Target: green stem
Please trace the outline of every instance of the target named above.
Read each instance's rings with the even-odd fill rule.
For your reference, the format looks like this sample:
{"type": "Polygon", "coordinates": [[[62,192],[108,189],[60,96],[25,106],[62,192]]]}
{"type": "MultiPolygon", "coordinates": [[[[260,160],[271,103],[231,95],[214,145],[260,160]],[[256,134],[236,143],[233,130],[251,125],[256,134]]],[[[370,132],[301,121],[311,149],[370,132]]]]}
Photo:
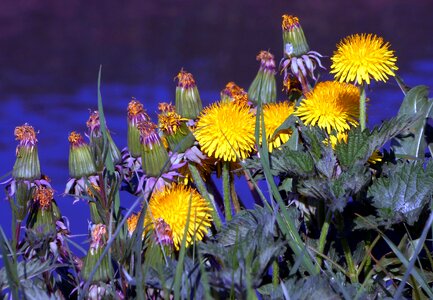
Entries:
{"type": "Polygon", "coordinates": [[[272,268],[273,272],[272,273],[272,279],[273,287],[276,289],[278,287],[279,281],[279,270],[278,259],[276,259],[273,263],[272,268]]]}
{"type": "MultiPolygon", "coordinates": [[[[317,251],[322,254],[323,254],[326,243],[326,238],[328,234],[329,230],[332,213],[330,209],[327,212],[321,231],[319,239],[319,243],[317,251]]],[[[322,257],[318,255],[317,260],[317,267],[319,271],[322,261],[322,257]]]]}
{"type": "Polygon", "coordinates": [[[235,184],[234,177],[231,173],[229,177],[230,183],[230,192],[233,204],[234,210],[236,214],[240,212],[241,210],[241,206],[235,188],[235,184]]]}
{"type": "MultiPolygon", "coordinates": [[[[357,283],[358,281],[357,274],[354,262],[353,261],[351,250],[346,238],[344,236],[341,238],[341,242],[346,261],[349,273],[349,278],[350,276],[351,283],[357,283]]],[[[338,223],[338,230],[342,233],[343,233],[344,227],[344,222],[343,218],[340,213],[337,213],[336,215],[338,223]]]]}
{"type": "Polygon", "coordinates": [[[359,110],[360,122],[361,130],[363,131],[366,127],[366,101],[365,86],[366,85],[362,84],[359,86],[360,94],[360,105],[359,110]]]}
{"type": "Polygon", "coordinates": [[[229,162],[224,161],[223,164],[222,174],[223,182],[223,190],[224,208],[225,212],[226,222],[230,221],[232,218],[231,206],[230,195],[230,181],[229,176],[230,178],[229,169],[230,167],[229,162]]]}
{"type": "Polygon", "coordinates": [[[357,283],[358,281],[356,273],[357,273],[355,267],[353,260],[351,251],[348,243],[346,238],[342,238],[341,241],[344,253],[349,271],[349,276],[352,283],[357,283]]]}
{"type": "Polygon", "coordinates": [[[190,163],[189,162],[188,167],[189,169],[194,181],[194,183],[200,193],[209,204],[213,207],[212,216],[216,227],[218,231],[220,230],[222,223],[220,216],[219,217],[217,206],[215,202],[210,196],[205,186],[205,184],[197,168],[194,164],[190,163]]]}

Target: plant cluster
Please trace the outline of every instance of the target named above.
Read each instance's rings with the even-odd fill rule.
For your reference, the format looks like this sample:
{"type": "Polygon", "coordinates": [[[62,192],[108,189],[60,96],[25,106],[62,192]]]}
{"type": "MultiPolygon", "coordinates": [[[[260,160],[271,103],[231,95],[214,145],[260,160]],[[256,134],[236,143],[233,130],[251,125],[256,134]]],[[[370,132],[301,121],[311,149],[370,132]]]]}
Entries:
{"type": "Polygon", "coordinates": [[[203,108],[194,76],[183,69],[178,73],[174,104],[160,102],[158,120],[152,120],[139,100],[131,99],[126,110],[128,131],[125,148],[121,151],[114,142],[107,127],[100,90],[101,70],[98,79],[98,110],[90,112],[85,135],[74,131],[69,134],[69,178],[64,194],[88,204],[90,215],[88,250],[73,243],[67,218],[59,210],[49,178],[41,172],[38,156],[37,137],[34,128],[28,124],[16,127],[14,134],[18,142],[12,176],[4,184],[13,215],[13,238],[9,241],[0,227],[0,248],[4,266],[0,271],[0,294],[1,298],[58,299],[74,298],[83,299],[313,299],[321,297],[332,299],[433,298],[433,263],[431,242],[433,177],[431,133],[428,121],[432,114],[433,99],[429,99],[426,86],[407,87],[395,72],[397,59],[389,44],[375,34],[354,34],[342,40],[331,58],[335,81],[319,81],[323,55],[310,49],[298,18],[284,14],[282,22],[283,56],[278,67],[271,52],[261,51],[257,56],[260,66],[257,74],[247,91],[230,81],[221,92],[221,100],[203,108]],[[398,115],[370,129],[366,127],[367,111],[367,93],[372,80],[387,82],[393,76],[402,90],[403,100],[398,115]],[[251,195],[240,195],[236,184],[245,176],[251,195]],[[277,101],[277,73],[281,74],[284,100],[277,101]],[[121,190],[136,196],[132,204],[121,200],[121,190]],[[247,202],[255,202],[255,209],[246,209],[247,202]],[[71,252],[71,245],[80,250],[71,252]]]}

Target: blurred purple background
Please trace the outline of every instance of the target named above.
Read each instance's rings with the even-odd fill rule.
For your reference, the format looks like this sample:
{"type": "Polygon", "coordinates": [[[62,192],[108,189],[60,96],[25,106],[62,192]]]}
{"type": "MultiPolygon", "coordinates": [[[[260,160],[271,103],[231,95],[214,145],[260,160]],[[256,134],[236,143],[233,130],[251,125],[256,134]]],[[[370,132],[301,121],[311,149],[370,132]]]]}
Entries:
{"type": "MultiPolygon", "coordinates": [[[[218,99],[220,91],[229,80],[247,89],[259,68],[254,56],[261,50],[270,50],[279,62],[282,54],[281,15],[285,13],[298,15],[311,48],[327,56],[322,62],[329,69],[329,57],[340,39],[352,33],[373,32],[390,42],[398,57],[399,75],[410,85],[425,84],[433,87],[433,40],[430,30],[433,1],[423,0],[408,2],[403,0],[323,1],[314,0],[298,1],[208,1],[145,1],[141,0],[121,1],[81,1],[37,0],[19,1],[1,0],[0,5],[0,121],[0,176],[11,170],[14,164],[16,143],[13,134],[15,126],[28,122],[38,130],[39,148],[42,172],[50,176],[57,194],[56,199],[62,211],[70,220],[74,234],[86,234],[88,211],[87,206],[83,201],[72,206],[72,198],[61,196],[68,178],[68,133],[74,130],[84,132],[89,109],[96,109],[96,83],[99,64],[103,65],[102,94],[109,127],[118,146],[122,149],[126,144],[126,106],[132,96],[142,101],[153,116],[159,101],[174,101],[175,86],[173,78],[182,67],[195,76],[203,101],[207,104],[218,99]]],[[[396,114],[403,96],[395,82],[391,80],[386,84],[374,84],[368,93],[370,98],[369,121],[370,126],[396,114]]],[[[10,236],[10,209],[2,191],[0,205],[0,224],[10,236]]],[[[330,78],[324,70],[321,78],[330,78]]],[[[277,77],[280,90],[282,78],[277,77]]],[[[122,203],[127,207],[130,197],[122,203]]]]}

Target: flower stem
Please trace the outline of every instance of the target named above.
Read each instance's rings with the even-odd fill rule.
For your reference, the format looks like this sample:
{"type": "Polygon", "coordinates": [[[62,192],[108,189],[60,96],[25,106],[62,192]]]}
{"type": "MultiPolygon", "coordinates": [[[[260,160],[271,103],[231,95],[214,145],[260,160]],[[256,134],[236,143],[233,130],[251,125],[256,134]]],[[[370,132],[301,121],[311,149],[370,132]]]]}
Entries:
{"type": "Polygon", "coordinates": [[[359,86],[360,94],[360,105],[359,110],[360,122],[361,130],[363,131],[366,127],[366,101],[365,86],[366,85],[362,84],[359,86]]]}
{"type": "Polygon", "coordinates": [[[231,173],[229,177],[230,183],[230,191],[232,200],[235,213],[239,213],[241,209],[240,203],[235,188],[234,176],[231,173]]]}
{"type": "Polygon", "coordinates": [[[230,175],[229,173],[230,163],[225,161],[223,163],[222,175],[223,181],[223,192],[224,206],[226,222],[231,220],[232,218],[231,206],[230,195],[230,175]]]}
{"type": "MultiPolygon", "coordinates": [[[[323,254],[326,243],[326,238],[328,234],[329,230],[332,213],[330,209],[326,212],[326,216],[323,224],[322,227],[319,239],[319,243],[317,251],[321,254],[323,254]]],[[[319,270],[322,262],[322,257],[318,255],[317,260],[317,266],[319,270]]]]}
{"type": "Polygon", "coordinates": [[[273,262],[272,267],[272,279],[273,287],[276,288],[278,287],[279,281],[279,270],[278,259],[277,259],[273,262]]]}
{"type": "MultiPolygon", "coordinates": [[[[351,250],[346,238],[343,236],[341,239],[341,243],[345,257],[349,273],[349,278],[350,276],[351,283],[357,283],[358,281],[356,269],[353,260],[351,250]]],[[[344,222],[343,218],[340,213],[337,213],[336,215],[338,223],[338,230],[339,230],[341,234],[343,234],[344,226],[344,222]]]]}
{"type": "Polygon", "coordinates": [[[188,166],[194,181],[194,183],[200,193],[209,204],[213,207],[212,216],[217,230],[220,230],[222,223],[220,216],[219,217],[217,206],[215,202],[210,196],[205,186],[205,184],[197,168],[193,163],[189,163],[188,166]]]}

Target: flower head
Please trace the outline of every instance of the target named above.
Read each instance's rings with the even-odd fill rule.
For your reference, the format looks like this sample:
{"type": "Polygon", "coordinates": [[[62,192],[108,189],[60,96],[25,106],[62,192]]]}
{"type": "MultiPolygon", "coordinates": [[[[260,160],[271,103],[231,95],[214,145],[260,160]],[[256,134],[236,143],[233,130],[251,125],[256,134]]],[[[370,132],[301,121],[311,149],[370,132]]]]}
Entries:
{"type": "Polygon", "coordinates": [[[128,233],[131,236],[136,229],[140,215],[141,214],[134,214],[136,213],[132,214],[128,217],[127,222],[126,220],[128,233]]]}
{"type": "Polygon", "coordinates": [[[350,126],[357,126],[359,115],[359,89],[353,85],[349,84],[332,81],[318,83],[311,92],[307,93],[306,97],[300,104],[295,113],[307,125],[316,125],[330,133],[334,130],[338,132],[344,131],[350,129],[350,126]]]}
{"type": "Polygon", "coordinates": [[[232,82],[228,82],[225,87],[220,93],[221,97],[221,101],[225,102],[229,101],[233,101],[243,105],[249,105],[248,94],[243,88],[239,87],[236,83],[232,82]]]}
{"type": "Polygon", "coordinates": [[[281,72],[284,72],[284,81],[287,82],[290,73],[294,75],[302,85],[302,89],[304,94],[309,91],[308,80],[308,76],[315,80],[316,78],[314,72],[317,66],[317,65],[324,69],[321,63],[320,59],[322,55],[315,51],[310,51],[305,35],[297,17],[289,15],[283,15],[282,27],[283,35],[284,57],[280,63],[281,72]]]}
{"type": "Polygon", "coordinates": [[[260,67],[258,72],[256,76],[250,86],[248,90],[249,99],[253,102],[258,103],[260,98],[262,103],[276,103],[276,90],[275,71],[276,69],[274,57],[270,52],[266,51],[260,51],[256,58],[260,63],[260,67]]]}
{"type": "Polygon", "coordinates": [[[170,167],[169,163],[169,159],[167,151],[157,131],[157,125],[149,121],[143,121],[139,123],[138,128],[140,132],[140,138],[143,150],[142,155],[142,167],[144,172],[149,176],[154,177],[158,177],[162,173],[163,173],[170,167]]]}
{"type": "Polygon", "coordinates": [[[202,108],[202,104],[196,83],[191,73],[186,72],[182,69],[175,78],[178,80],[176,91],[176,97],[175,102],[176,112],[183,117],[190,119],[195,119],[199,115],[202,108]]]}
{"type": "MultiPolygon", "coordinates": [[[[106,146],[100,126],[101,126],[99,112],[97,111],[90,111],[90,115],[88,120],[86,123],[89,131],[88,135],[93,153],[98,165],[99,161],[105,158],[100,156],[104,152],[103,150],[106,146]]],[[[107,136],[107,140],[110,151],[109,153],[114,164],[118,164],[121,160],[121,154],[114,142],[108,129],[106,132],[107,136]]]]}
{"type": "Polygon", "coordinates": [[[47,210],[51,205],[53,199],[54,193],[53,189],[51,187],[43,185],[38,185],[40,186],[37,186],[34,192],[33,198],[34,202],[38,203],[40,208],[44,210],[47,210]]]}
{"type": "Polygon", "coordinates": [[[143,121],[150,121],[150,118],[146,112],[142,104],[134,98],[128,103],[127,114],[128,131],[127,136],[127,145],[132,157],[136,158],[141,156],[142,151],[142,147],[140,141],[140,133],[138,128],[138,124],[143,121]]]}
{"type": "Polygon", "coordinates": [[[372,78],[377,81],[386,81],[389,76],[395,76],[394,71],[399,68],[395,65],[397,59],[393,51],[389,49],[390,46],[388,42],[384,42],[383,38],[377,36],[372,34],[355,34],[345,38],[337,45],[337,49],[331,59],[332,63],[330,73],[334,74],[336,80],[343,82],[352,82],[360,84],[365,83],[370,84],[370,79],[372,78]]]}
{"type": "Polygon", "coordinates": [[[132,98],[128,105],[127,109],[127,113],[128,121],[132,124],[136,125],[141,121],[146,120],[150,120],[150,118],[143,106],[141,102],[140,102],[134,98],[132,98]]]}
{"type": "Polygon", "coordinates": [[[159,128],[161,129],[168,144],[169,149],[175,152],[184,152],[195,143],[195,139],[192,133],[188,127],[186,123],[188,119],[182,117],[174,111],[174,107],[167,104],[163,104],[159,106],[161,111],[158,116],[159,122],[159,128]]]}
{"type": "Polygon", "coordinates": [[[294,105],[286,101],[285,102],[275,103],[266,104],[263,108],[264,120],[266,135],[266,139],[268,143],[268,148],[271,153],[274,149],[279,147],[288,141],[292,133],[290,129],[280,131],[272,138],[276,130],[294,111],[294,105]]]}
{"type": "Polygon", "coordinates": [[[26,123],[25,124],[21,126],[17,126],[14,131],[15,139],[19,141],[19,143],[18,147],[29,146],[31,147],[36,145],[37,141],[36,134],[34,128],[26,123]]]}
{"type": "Polygon", "coordinates": [[[254,143],[255,117],[250,111],[250,107],[232,102],[217,102],[204,109],[197,123],[197,127],[194,134],[201,147],[201,150],[206,154],[225,161],[237,161],[238,157],[242,160],[248,157],[254,148],[254,143]]]}
{"type": "Polygon", "coordinates": [[[12,177],[16,179],[32,180],[41,178],[40,167],[37,145],[37,140],[35,131],[33,127],[26,123],[21,126],[17,126],[14,131],[15,138],[19,141],[19,143],[16,149],[16,160],[13,168],[12,177]]]}
{"type": "Polygon", "coordinates": [[[74,131],[69,134],[68,140],[70,144],[69,161],[69,172],[71,177],[78,178],[96,173],[96,169],[89,145],[85,142],[81,134],[74,131]]]}
{"type": "Polygon", "coordinates": [[[295,56],[299,56],[304,54],[309,51],[309,47],[306,40],[304,33],[299,21],[299,18],[295,16],[284,14],[282,17],[282,23],[283,37],[284,49],[285,55],[290,56],[294,55],[295,56]]]}
{"type": "Polygon", "coordinates": [[[212,210],[207,203],[195,189],[187,186],[173,184],[170,188],[168,186],[161,190],[155,191],[149,202],[145,219],[145,224],[146,228],[154,228],[157,239],[160,243],[170,244],[170,240],[178,251],[181,245],[185,230],[187,231],[186,240],[186,246],[191,245],[195,241],[202,240],[211,224],[212,219],[211,214],[212,210]],[[188,210],[190,213],[188,227],[186,227],[188,219],[188,210]]]}

